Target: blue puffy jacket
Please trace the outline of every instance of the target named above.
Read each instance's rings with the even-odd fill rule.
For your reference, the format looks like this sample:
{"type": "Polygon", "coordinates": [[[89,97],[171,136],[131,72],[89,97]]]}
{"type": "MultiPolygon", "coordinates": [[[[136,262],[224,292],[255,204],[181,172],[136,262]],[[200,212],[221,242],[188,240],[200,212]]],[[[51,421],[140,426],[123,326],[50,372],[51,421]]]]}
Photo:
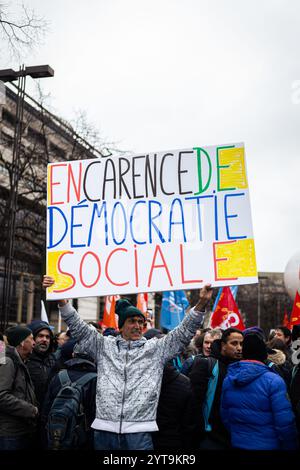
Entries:
{"type": "Polygon", "coordinates": [[[221,410],[221,416],[224,424],[231,434],[231,442],[233,447],[242,449],[255,450],[297,449],[297,434],[294,415],[287,394],[286,386],[283,379],[264,364],[257,361],[244,360],[230,365],[222,387],[221,410]]]}

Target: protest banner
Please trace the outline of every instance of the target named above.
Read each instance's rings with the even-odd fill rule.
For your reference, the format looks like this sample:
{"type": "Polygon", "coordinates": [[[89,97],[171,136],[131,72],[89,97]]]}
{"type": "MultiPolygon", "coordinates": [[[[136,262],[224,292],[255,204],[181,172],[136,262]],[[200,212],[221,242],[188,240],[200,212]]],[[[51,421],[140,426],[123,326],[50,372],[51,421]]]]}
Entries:
{"type": "Polygon", "coordinates": [[[51,299],[176,290],[198,288],[209,282],[214,286],[247,284],[257,282],[257,275],[248,186],[243,143],[223,146],[197,147],[190,149],[88,160],[57,162],[48,165],[47,188],[47,273],[55,278],[55,285],[47,291],[47,299],[51,299]]]}

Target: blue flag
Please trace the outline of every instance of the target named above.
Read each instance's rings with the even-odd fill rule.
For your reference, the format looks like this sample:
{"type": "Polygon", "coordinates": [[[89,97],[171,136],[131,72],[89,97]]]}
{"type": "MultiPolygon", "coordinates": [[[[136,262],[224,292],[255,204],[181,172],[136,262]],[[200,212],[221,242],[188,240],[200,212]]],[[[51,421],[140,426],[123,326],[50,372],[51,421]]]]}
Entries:
{"type": "Polygon", "coordinates": [[[163,292],[161,312],[160,321],[160,326],[165,329],[170,330],[174,329],[182,320],[184,316],[185,309],[190,305],[183,290],[179,290],[177,291],[169,291],[163,292]]]}

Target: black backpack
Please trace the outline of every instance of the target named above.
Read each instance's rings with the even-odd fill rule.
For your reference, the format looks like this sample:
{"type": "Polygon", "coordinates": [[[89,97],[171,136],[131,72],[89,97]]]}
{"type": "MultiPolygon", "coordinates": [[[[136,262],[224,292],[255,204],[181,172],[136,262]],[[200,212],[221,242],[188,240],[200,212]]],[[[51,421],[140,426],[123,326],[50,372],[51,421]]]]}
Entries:
{"type": "Polygon", "coordinates": [[[62,370],[57,374],[62,386],[53,402],[48,416],[46,428],[47,434],[47,445],[48,449],[55,450],[73,449],[82,447],[88,442],[88,433],[89,427],[87,426],[85,412],[82,402],[82,391],[84,386],[91,380],[95,378],[98,374],[91,372],[87,373],[73,383],[71,381],[67,370],[62,370]]]}

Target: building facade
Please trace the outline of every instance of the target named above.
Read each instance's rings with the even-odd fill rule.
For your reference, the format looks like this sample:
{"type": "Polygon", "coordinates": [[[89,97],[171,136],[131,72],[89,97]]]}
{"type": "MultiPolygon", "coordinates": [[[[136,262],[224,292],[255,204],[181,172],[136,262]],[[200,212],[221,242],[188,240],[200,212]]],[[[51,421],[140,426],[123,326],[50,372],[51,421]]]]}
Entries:
{"type": "MultiPolygon", "coordinates": [[[[2,299],[6,258],[8,254],[8,226],[12,216],[12,202],[11,198],[13,179],[17,171],[18,187],[18,196],[15,208],[14,253],[11,286],[11,297],[7,321],[11,323],[28,323],[33,318],[40,318],[41,300],[45,295],[41,288],[42,275],[46,272],[45,260],[46,256],[46,181],[47,163],[52,162],[101,157],[101,151],[94,148],[66,122],[46,109],[34,99],[27,95],[25,99],[22,120],[17,121],[17,113],[18,97],[15,91],[1,83],[0,116],[0,223],[1,227],[0,236],[0,297],[2,299]],[[17,129],[20,137],[17,169],[13,162],[17,129]]],[[[95,299],[80,300],[80,308],[85,319],[96,320],[99,310],[99,300],[95,299]]],[[[52,303],[46,306],[52,323],[56,320],[56,306],[52,303]]],[[[0,301],[0,319],[3,312],[3,305],[0,301]]]]}

